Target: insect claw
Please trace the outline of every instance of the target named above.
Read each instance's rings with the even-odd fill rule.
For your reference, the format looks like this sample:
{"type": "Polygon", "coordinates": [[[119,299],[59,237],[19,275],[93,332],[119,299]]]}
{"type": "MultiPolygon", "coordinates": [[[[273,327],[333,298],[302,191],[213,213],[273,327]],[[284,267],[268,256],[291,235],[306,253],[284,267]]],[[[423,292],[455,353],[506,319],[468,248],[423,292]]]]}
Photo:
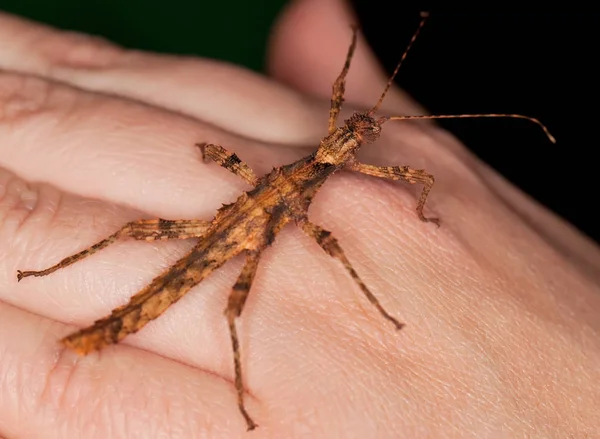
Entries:
{"type": "Polygon", "coordinates": [[[402,329],[405,325],[405,324],[400,322],[391,316],[387,315],[384,315],[384,318],[385,317],[392,322],[398,331],[402,329]]]}

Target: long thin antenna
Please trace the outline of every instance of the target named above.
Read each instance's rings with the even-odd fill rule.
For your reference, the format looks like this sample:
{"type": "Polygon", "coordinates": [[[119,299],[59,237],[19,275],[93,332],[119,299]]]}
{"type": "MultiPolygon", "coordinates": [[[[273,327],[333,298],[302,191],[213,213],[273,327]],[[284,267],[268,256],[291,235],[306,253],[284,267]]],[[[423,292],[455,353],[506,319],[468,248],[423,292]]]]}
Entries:
{"type": "Polygon", "coordinates": [[[394,79],[398,72],[402,64],[406,58],[408,53],[419,34],[426,21],[429,16],[429,12],[421,12],[420,15],[422,19],[417,29],[413,35],[407,47],[395,69],[392,74],[382,94],[377,103],[369,112],[370,115],[376,113],[383,101],[383,100],[392,84],[394,79]]]}
{"type": "Polygon", "coordinates": [[[382,118],[385,120],[404,120],[443,119],[475,118],[516,118],[528,120],[540,126],[546,135],[552,143],[556,143],[556,140],[549,131],[545,125],[535,118],[517,114],[460,114],[456,115],[425,115],[403,116],[395,116],[382,118]]]}

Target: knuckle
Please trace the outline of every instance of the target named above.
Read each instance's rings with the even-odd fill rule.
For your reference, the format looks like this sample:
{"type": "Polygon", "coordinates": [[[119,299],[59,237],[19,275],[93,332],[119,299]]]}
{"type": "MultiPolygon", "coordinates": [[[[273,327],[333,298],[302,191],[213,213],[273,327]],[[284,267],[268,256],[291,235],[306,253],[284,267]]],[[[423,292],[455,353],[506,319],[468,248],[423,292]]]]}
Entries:
{"type": "MultiPolygon", "coordinates": [[[[72,381],[79,368],[78,361],[74,355],[56,343],[55,336],[64,330],[64,324],[39,318],[34,319],[38,324],[36,335],[38,345],[35,351],[35,357],[31,357],[30,352],[27,347],[22,351],[9,351],[2,365],[3,390],[13,387],[19,390],[12,395],[8,394],[3,395],[5,405],[9,400],[12,408],[14,414],[16,409],[24,419],[33,419],[48,410],[55,413],[66,413],[75,404],[80,403],[81,393],[77,391],[80,384],[72,381]]],[[[17,431],[24,432],[27,428],[25,423],[20,423],[17,431]]],[[[31,320],[25,316],[25,321],[31,325],[31,320]]],[[[18,327],[13,326],[12,329],[17,329],[25,323],[21,323],[18,327]]],[[[24,346],[30,346],[27,341],[24,346]]]]}
{"type": "Polygon", "coordinates": [[[29,184],[7,171],[0,169],[0,231],[12,234],[18,230],[34,212],[38,212],[39,200],[39,186],[29,184]]]}
{"type": "Polygon", "coordinates": [[[54,31],[52,37],[42,42],[39,49],[42,56],[48,63],[48,68],[59,67],[102,68],[112,65],[124,53],[123,49],[103,38],[86,34],[69,31],[54,31]]]}
{"type": "Polygon", "coordinates": [[[30,70],[34,70],[39,74],[52,74],[53,69],[63,66],[88,68],[103,67],[111,64],[124,50],[103,38],[72,31],[59,30],[46,26],[13,18],[11,27],[16,35],[15,39],[19,48],[18,53],[27,54],[29,61],[21,60],[14,61],[21,64],[26,63],[30,70]]]}
{"type": "MultiPolygon", "coordinates": [[[[57,330],[49,331],[56,345],[53,349],[52,358],[48,360],[44,366],[44,372],[39,375],[39,379],[35,380],[36,387],[32,392],[36,397],[38,411],[50,411],[64,415],[68,415],[74,407],[78,407],[78,416],[87,426],[94,422],[97,409],[101,409],[106,416],[103,420],[103,427],[110,431],[113,423],[118,422],[116,417],[123,409],[120,399],[111,390],[107,393],[97,387],[89,374],[89,369],[94,367],[101,357],[97,355],[93,357],[83,357],[78,355],[69,348],[56,342],[56,337],[57,330]],[[97,404],[89,402],[97,400],[97,404]]],[[[63,324],[54,323],[58,326],[63,324]]]]}
{"type": "Polygon", "coordinates": [[[76,32],[57,29],[14,16],[0,15],[0,45],[3,49],[0,53],[0,68],[24,73],[33,74],[64,80],[68,78],[68,71],[75,69],[101,69],[121,62],[122,55],[128,51],[100,37],[76,32]]]}
{"type": "MultiPolygon", "coordinates": [[[[16,273],[17,268],[22,268],[23,257],[29,254],[32,246],[36,245],[32,239],[47,230],[47,226],[39,227],[40,224],[48,225],[55,222],[55,218],[61,199],[60,192],[44,185],[30,184],[10,173],[0,168],[0,241],[3,245],[4,251],[1,259],[8,265],[8,271],[16,273]]],[[[36,255],[41,256],[45,252],[41,252],[36,255]]]]}
{"type": "MultiPolygon", "coordinates": [[[[73,379],[76,374],[79,367],[79,362],[74,353],[70,351],[67,347],[59,344],[55,340],[52,342],[56,343],[55,352],[52,359],[52,363],[47,370],[43,382],[39,390],[39,403],[43,405],[49,405],[53,406],[60,411],[64,410],[71,406],[72,401],[69,401],[69,395],[77,394],[71,391],[74,385],[73,379]]],[[[56,331],[49,331],[53,336],[56,331]]]]}
{"type": "Polygon", "coordinates": [[[94,111],[94,104],[100,101],[93,96],[77,89],[59,83],[28,75],[0,72],[0,137],[3,141],[0,145],[0,151],[7,150],[9,154],[0,156],[0,164],[8,167],[13,170],[26,169],[25,160],[35,162],[34,154],[40,149],[39,145],[50,143],[58,136],[62,136],[66,130],[74,128],[80,120],[85,119],[83,114],[94,111]]]}
{"type": "Polygon", "coordinates": [[[4,124],[16,123],[43,112],[48,108],[53,89],[53,85],[42,79],[30,76],[7,73],[0,73],[0,127],[4,124]]]}

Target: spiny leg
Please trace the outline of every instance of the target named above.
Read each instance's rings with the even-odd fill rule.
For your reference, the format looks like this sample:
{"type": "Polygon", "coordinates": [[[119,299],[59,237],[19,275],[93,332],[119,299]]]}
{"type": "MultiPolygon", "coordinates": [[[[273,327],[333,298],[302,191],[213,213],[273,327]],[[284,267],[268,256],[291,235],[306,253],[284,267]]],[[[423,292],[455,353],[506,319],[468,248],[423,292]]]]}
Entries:
{"type": "Polygon", "coordinates": [[[253,171],[246,163],[242,162],[236,154],[228,151],[220,145],[212,144],[202,143],[200,144],[196,144],[201,150],[205,162],[212,160],[221,166],[242,178],[252,186],[256,186],[259,182],[259,178],[255,175],[253,171]]]}
{"type": "Polygon", "coordinates": [[[407,166],[398,166],[390,167],[369,165],[356,162],[352,162],[347,167],[347,169],[359,172],[368,175],[395,180],[402,179],[411,184],[420,183],[424,184],[417,206],[417,212],[420,219],[425,222],[431,222],[435,224],[439,227],[440,223],[439,218],[429,218],[424,216],[423,209],[428,195],[434,183],[434,176],[422,170],[413,169],[407,166]]]}
{"type": "Polygon", "coordinates": [[[255,429],[257,425],[252,419],[245,408],[243,398],[244,392],[240,354],[239,341],[235,324],[235,319],[240,316],[247,298],[257,269],[260,256],[259,252],[253,251],[246,254],[246,262],[233,288],[228,300],[228,304],[225,310],[225,314],[227,318],[229,327],[234,358],[235,384],[239,409],[247,424],[248,431],[255,429]]]}
{"type": "Polygon", "coordinates": [[[38,271],[17,271],[17,277],[18,281],[25,277],[33,276],[39,277],[48,275],[59,269],[66,267],[91,255],[115,242],[122,237],[129,237],[139,240],[151,241],[165,239],[181,239],[198,238],[202,236],[210,225],[210,222],[199,220],[174,220],[152,219],[150,220],[139,220],[128,223],[118,231],[105,239],[80,252],[65,258],[56,264],[46,269],[38,271]]]}
{"type": "Polygon", "coordinates": [[[333,86],[329,119],[329,125],[328,130],[329,134],[333,133],[336,129],[337,119],[344,100],[345,86],[345,81],[356,46],[357,38],[357,27],[352,27],[353,36],[351,44],[349,48],[344,66],[341,72],[337,78],[333,86]]]}
{"type": "Polygon", "coordinates": [[[373,295],[361,279],[347,258],[338,242],[329,231],[325,230],[319,226],[312,223],[306,219],[298,223],[306,234],[316,240],[319,245],[331,256],[337,259],[341,262],[367,298],[378,310],[382,316],[394,324],[399,331],[404,325],[388,313],[379,302],[377,298],[373,295]]]}

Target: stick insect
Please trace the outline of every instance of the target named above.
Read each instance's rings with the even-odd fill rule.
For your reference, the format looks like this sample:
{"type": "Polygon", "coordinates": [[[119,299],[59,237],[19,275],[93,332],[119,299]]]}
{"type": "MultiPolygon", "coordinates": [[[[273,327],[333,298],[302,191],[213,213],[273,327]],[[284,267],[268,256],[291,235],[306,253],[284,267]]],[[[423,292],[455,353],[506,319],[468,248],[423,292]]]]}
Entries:
{"type": "Polygon", "coordinates": [[[367,111],[354,113],[340,128],[336,124],[344,100],[345,80],[357,43],[357,29],[353,26],[351,42],[343,68],[333,86],[329,116],[328,133],[321,141],[315,152],[291,164],[279,167],[262,177],[256,176],[252,169],[235,154],[216,144],[198,144],[205,162],[213,161],[246,181],[253,189],[240,195],[234,203],[221,207],[211,221],[197,220],[142,220],[130,222],[105,239],[78,253],[65,258],[55,265],[40,271],[18,271],[18,280],[31,276],[45,276],[85,258],[123,238],[151,241],[165,239],[182,239],[197,238],[198,242],[192,250],[130,299],[129,303],[113,310],[110,315],[62,339],[64,345],[83,355],[120,341],[129,334],[135,333],[160,315],[212,272],[237,255],[245,254],[245,264],[231,291],[224,313],[228,323],[233,353],[233,362],[238,406],[249,431],[258,426],[246,409],[244,402],[244,385],[236,321],[241,314],[249,293],[263,251],[272,244],[276,236],[287,223],[294,222],[327,253],[341,263],[370,303],[398,330],[404,325],[385,310],[376,297],[363,282],[333,235],[308,219],[307,211],[315,195],[326,180],[338,171],[349,170],[376,177],[423,185],[416,209],[418,219],[440,225],[438,218],[426,217],[423,212],[427,197],[434,184],[434,176],[424,170],[403,166],[382,167],[361,163],[354,156],[362,145],[371,143],[378,139],[383,125],[389,121],[400,120],[493,117],[523,118],[538,124],[544,131],[551,141],[555,141],[544,125],[535,118],[514,114],[439,115],[375,117],[394,79],[425,22],[428,14],[422,13],[422,19],[375,106],[367,111]]]}

